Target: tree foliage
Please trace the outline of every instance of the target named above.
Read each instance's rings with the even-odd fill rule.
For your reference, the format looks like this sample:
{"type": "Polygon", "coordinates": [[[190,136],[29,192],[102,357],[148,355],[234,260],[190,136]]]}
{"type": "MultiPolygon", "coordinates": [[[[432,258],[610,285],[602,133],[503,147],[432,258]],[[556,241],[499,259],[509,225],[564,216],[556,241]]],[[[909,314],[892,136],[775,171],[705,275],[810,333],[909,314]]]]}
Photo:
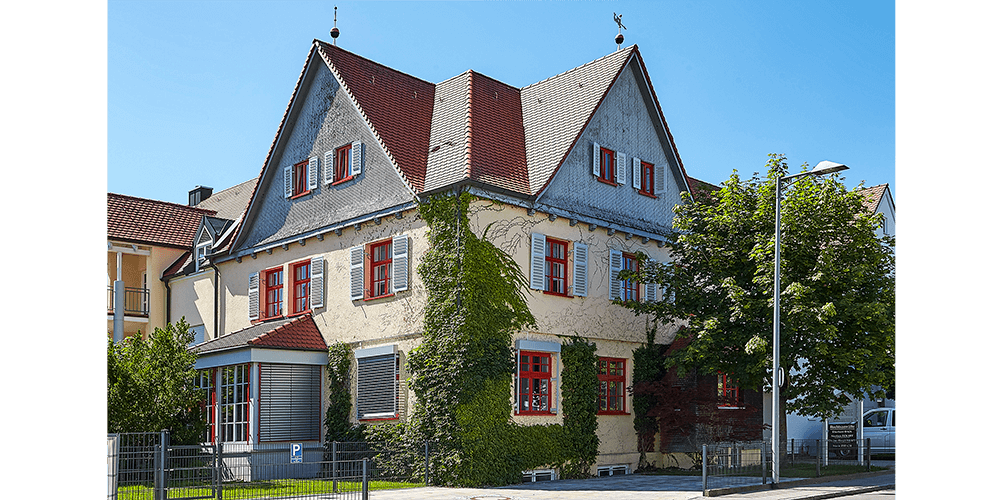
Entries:
{"type": "MultiPolygon", "coordinates": [[[[789,410],[821,418],[834,416],[852,397],[883,397],[879,388],[894,386],[894,239],[875,235],[883,217],[864,208],[859,190],[847,190],[838,176],[806,176],[783,188],[781,254],[781,363],[789,377],[780,397],[789,410]]],[[[784,155],[770,155],[767,177],[742,180],[736,172],[716,191],[675,207],[674,225],[680,234],[671,244],[672,263],[652,266],[640,255],[642,281],[658,283],[666,288],[665,301],[625,304],[639,313],[650,313],[662,322],[685,320],[688,327],[678,334],[691,342],[668,358],[667,365],[708,374],[727,372],[740,387],[770,389],[773,317],[775,180],[789,173],[784,155]]]]}
{"type": "Polygon", "coordinates": [[[165,429],[170,431],[172,443],[193,444],[202,440],[206,426],[201,405],[201,395],[193,383],[198,372],[193,368],[198,356],[187,350],[187,345],[194,340],[193,333],[188,331],[188,325],[183,318],[174,324],[168,323],[164,329],[157,328],[145,339],[138,333],[116,344],[108,339],[107,394],[108,432],[153,432],[165,429]]]}

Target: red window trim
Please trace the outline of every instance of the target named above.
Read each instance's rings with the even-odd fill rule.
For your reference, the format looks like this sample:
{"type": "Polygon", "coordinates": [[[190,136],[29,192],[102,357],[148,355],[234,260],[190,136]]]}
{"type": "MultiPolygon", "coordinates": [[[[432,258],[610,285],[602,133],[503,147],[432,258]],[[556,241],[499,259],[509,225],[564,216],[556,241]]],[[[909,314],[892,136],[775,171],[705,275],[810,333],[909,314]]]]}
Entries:
{"type": "Polygon", "coordinates": [[[570,297],[569,292],[569,274],[570,270],[569,263],[569,246],[567,241],[557,239],[546,236],[545,240],[546,246],[545,254],[544,275],[544,282],[543,293],[545,294],[566,297],[570,297]],[[561,279],[563,284],[563,293],[550,291],[552,281],[553,281],[549,272],[550,267],[550,263],[557,264],[561,264],[563,268],[563,275],[561,279]],[[558,245],[563,248],[563,258],[559,259],[549,256],[549,244],[558,245]]]}
{"type": "Polygon", "coordinates": [[[546,380],[548,390],[546,395],[547,401],[546,410],[538,410],[526,409],[520,408],[522,394],[526,394],[529,398],[535,394],[530,388],[534,385],[529,381],[529,393],[521,393],[520,382],[516,388],[517,396],[515,400],[519,408],[518,415],[548,415],[552,416],[557,414],[552,412],[552,406],[553,388],[551,384],[554,366],[552,360],[552,353],[536,351],[520,351],[520,356],[528,356],[528,371],[521,370],[521,360],[517,359],[518,379],[521,380],[525,379],[532,380],[546,380]],[[531,370],[532,366],[531,359],[532,356],[538,356],[540,359],[539,365],[548,365],[548,372],[534,371],[531,370]],[[541,358],[547,359],[548,363],[541,363],[541,358]]]}
{"type": "MultiPolygon", "coordinates": [[[[623,290],[625,298],[622,302],[628,302],[632,301],[636,302],[640,302],[642,297],[639,292],[640,288],[638,279],[633,280],[626,280],[623,284],[623,290]],[[629,289],[630,290],[634,291],[634,299],[629,299],[628,294],[629,289]]],[[[641,270],[637,261],[635,254],[622,252],[622,270],[629,270],[629,261],[635,262],[635,269],[630,269],[637,273],[641,270]]]]}
{"type": "Polygon", "coordinates": [[[719,378],[717,395],[718,399],[718,408],[723,409],[736,409],[744,407],[740,403],[740,387],[729,384],[730,375],[719,370],[718,375],[719,378]],[[731,391],[735,395],[727,396],[731,391]]]}
{"type": "Polygon", "coordinates": [[[260,272],[261,278],[261,287],[263,291],[260,296],[261,303],[260,312],[258,321],[268,320],[283,317],[284,313],[284,266],[277,266],[272,268],[266,269],[260,272]],[[268,301],[269,291],[273,289],[278,289],[278,300],[279,306],[277,315],[268,315],[269,309],[269,303],[268,301]],[[281,286],[271,287],[268,286],[268,277],[275,272],[281,272],[281,286]]]}
{"type": "Polygon", "coordinates": [[[618,166],[616,164],[614,151],[603,147],[600,148],[601,155],[600,160],[600,175],[598,176],[598,180],[604,183],[614,186],[618,186],[616,179],[615,170],[618,166]],[[608,157],[610,165],[604,160],[608,157]]]}
{"type": "Polygon", "coordinates": [[[598,362],[599,398],[599,406],[601,397],[608,401],[610,397],[619,398],[621,410],[610,410],[598,408],[598,415],[628,415],[625,403],[626,403],[625,393],[627,368],[627,360],[623,358],[599,357],[598,362]],[[621,384],[621,395],[610,396],[606,393],[600,393],[600,382],[617,382],[621,384]],[[607,373],[607,364],[610,362],[621,362],[621,375],[612,375],[607,373]]]}
{"type": "Polygon", "coordinates": [[[363,300],[373,300],[393,296],[394,294],[391,289],[392,263],[392,238],[382,240],[370,243],[365,247],[365,262],[364,266],[365,274],[365,287],[363,300]],[[375,276],[376,266],[381,266],[387,264],[385,278],[378,281],[383,281],[386,286],[385,293],[378,295],[374,295],[376,281],[375,276]],[[384,246],[386,249],[386,260],[374,261],[375,248],[384,246]]]}
{"type": "Polygon", "coordinates": [[[311,311],[310,303],[311,283],[311,259],[305,259],[305,260],[294,262],[289,265],[291,281],[291,306],[289,309],[289,317],[296,316],[307,313],[311,311]],[[306,267],[306,277],[300,281],[297,276],[297,272],[301,267],[306,267]],[[299,285],[305,283],[305,289],[304,296],[299,296],[299,285]],[[304,299],[303,309],[297,309],[299,302],[304,299]]]}
{"type": "Polygon", "coordinates": [[[655,173],[653,164],[640,160],[641,167],[640,170],[640,174],[641,186],[639,190],[640,194],[656,199],[655,193],[655,173]]]}
{"type": "Polygon", "coordinates": [[[292,199],[297,198],[310,193],[310,190],[308,186],[308,160],[298,163],[293,166],[292,179],[292,199]]]}
{"type": "Polygon", "coordinates": [[[334,157],[333,180],[330,186],[346,182],[352,179],[350,162],[352,147],[350,143],[335,149],[334,157]]]}

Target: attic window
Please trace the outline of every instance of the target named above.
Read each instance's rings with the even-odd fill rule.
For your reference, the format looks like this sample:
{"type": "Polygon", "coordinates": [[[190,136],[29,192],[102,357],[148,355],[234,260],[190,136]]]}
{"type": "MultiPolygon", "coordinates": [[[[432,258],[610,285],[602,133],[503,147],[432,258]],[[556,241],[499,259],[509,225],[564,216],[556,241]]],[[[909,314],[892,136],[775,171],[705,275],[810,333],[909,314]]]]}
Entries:
{"type": "Polygon", "coordinates": [[[196,247],[196,252],[194,261],[195,263],[195,270],[199,271],[203,265],[207,263],[207,256],[211,247],[212,243],[210,239],[207,243],[201,244],[196,247]]]}

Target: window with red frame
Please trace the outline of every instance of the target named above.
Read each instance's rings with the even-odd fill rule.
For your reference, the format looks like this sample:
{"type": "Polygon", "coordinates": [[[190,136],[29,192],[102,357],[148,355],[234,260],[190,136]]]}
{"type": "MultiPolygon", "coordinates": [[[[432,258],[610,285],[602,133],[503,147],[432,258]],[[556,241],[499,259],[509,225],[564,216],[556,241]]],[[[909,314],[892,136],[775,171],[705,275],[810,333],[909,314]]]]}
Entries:
{"type": "Polygon", "coordinates": [[[219,424],[220,440],[224,442],[231,442],[248,441],[250,437],[249,412],[250,386],[248,364],[221,367],[221,380],[218,397],[220,417],[219,424]]]}
{"type": "Polygon", "coordinates": [[[282,316],[283,312],[282,304],[283,300],[283,272],[282,268],[275,268],[275,269],[264,271],[265,295],[265,303],[264,312],[265,318],[272,318],[282,316]]]}
{"type": "Polygon", "coordinates": [[[340,182],[349,178],[350,177],[351,155],[352,147],[350,143],[337,149],[336,152],[336,162],[334,172],[333,183],[340,182]]]}
{"type": "Polygon", "coordinates": [[[567,242],[546,238],[545,269],[545,291],[551,293],[562,295],[567,295],[566,277],[567,261],[567,242]]]}
{"type": "Polygon", "coordinates": [[[719,372],[718,377],[718,407],[739,407],[739,389],[734,383],[731,377],[727,374],[719,372]]]}
{"type": "Polygon", "coordinates": [[[216,393],[214,389],[215,373],[215,369],[199,370],[195,383],[196,388],[202,395],[200,405],[204,414],[206,423],[206,428],[204,438],[204,442],[215,443],[216,429],[215,425],[216,399],[216,393]]]}
{"type": "Polygon", "coordinates": [[[600,357],[598,361],[599,401],[598,414],[625,414],[624,398],[626,384],[625,377],[625,359],[600,357]]]}
{"type": "Polygon", "coordinates": [[[655,197],[654,192],[655,185],[654,166],[650,163],[642,161],[640,170],[641,174],[641,182],[640,193],[655,197]]]}
{"type": "Polygon", "coordinates": [[[600,180],[613,184],[617,184],[615,179],[615,156],[614,151],[601,147],[600,150],[600,180]]]}
{"type": "Polygon", "coordinates": [[[293,174],[293,186],[292,197],[308,192],[308,161],[304,161],[294,165],[293,174]]]}
{"type": "Polygon", "coordinates": [[[518,376],[519,381],[517,402],[520,414],[545,413],[550,413],[551,401],[551,393],[550,380],[552,376],[551,370],[552,368],[551,357],[550,353],[521,351],[520,355],[518,376]]]}
{"type": "MultiPolygon", "coordinates": [[[[638,280],[633,279],[624,281],[624,301],[639,301],[639,284],[638,280]]],[[[623,270],[630,270],[635,272],[639,272],[638,262],[634,254],[629,254],[623,253],[622,256],[623,270]]]]}
{"type": "Polygon", "coordinates": [[[391,239],[386,241],[375,243],[370,246],[369,255],[369,283],[368,290],[369,294],[368,298],[376,298],[386,296],[391,294],[391,269],[392,265],[391,244],[391,239]]]}
{"type": "Polygon", "coordinates": [[[310,297],[310,261],[306,261],[293,264],[292,269],[293,282],[292,285],[292,304],[291,313],[296,314],[305,312],[310,309],[309,301],[310,297]]]}

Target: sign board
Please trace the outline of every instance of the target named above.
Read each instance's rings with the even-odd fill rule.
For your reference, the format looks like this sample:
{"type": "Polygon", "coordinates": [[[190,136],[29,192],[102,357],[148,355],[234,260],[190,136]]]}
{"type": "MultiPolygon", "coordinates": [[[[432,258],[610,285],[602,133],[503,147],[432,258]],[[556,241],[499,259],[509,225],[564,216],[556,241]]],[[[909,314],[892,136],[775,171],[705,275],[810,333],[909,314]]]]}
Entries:
{"type": "Polygon", "coordinates": [[[830,423],[828,426],[828,444],[830,452],[839,451],[857,450],[857,422],[849,423],[830,423]]]}
{"type": "Polygon", "coordinates": [[[302,463],[303,453],[302,443],[290,443],[290,463],[302,463]]]}

